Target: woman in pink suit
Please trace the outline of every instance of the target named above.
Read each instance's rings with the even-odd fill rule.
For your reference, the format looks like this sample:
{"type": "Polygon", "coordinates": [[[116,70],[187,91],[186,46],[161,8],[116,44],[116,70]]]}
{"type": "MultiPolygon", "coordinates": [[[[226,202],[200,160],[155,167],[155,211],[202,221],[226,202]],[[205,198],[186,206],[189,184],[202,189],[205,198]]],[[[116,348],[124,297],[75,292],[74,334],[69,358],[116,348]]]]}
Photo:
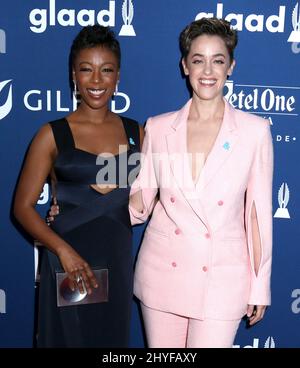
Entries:
{"type": "Polygon", "coordinates": [[[150,118],[146,125],[146,134],[143,148],[144,158],[141,171],[132,194],[130,205],[132,224],[144,222],[153,210],[152,217],[146,230],[136,265],[134,291],[141,303],[147,338],[149,347],[195,348],[204,347],[231,347],[241,319],[246,313],[251,326],[262,319],[266,308],[270,303],[270,285],[272,238],[272,192],[273,152],[269,121],[234,109],[223,99],[223,88],[227,78],[231,75],[235,65],[233,54],[237,41],[237,35],[228,22],[215,18],[193,21],[180,35],[183,69],[192,89],[192,97],[180,110],[150,118]]]}

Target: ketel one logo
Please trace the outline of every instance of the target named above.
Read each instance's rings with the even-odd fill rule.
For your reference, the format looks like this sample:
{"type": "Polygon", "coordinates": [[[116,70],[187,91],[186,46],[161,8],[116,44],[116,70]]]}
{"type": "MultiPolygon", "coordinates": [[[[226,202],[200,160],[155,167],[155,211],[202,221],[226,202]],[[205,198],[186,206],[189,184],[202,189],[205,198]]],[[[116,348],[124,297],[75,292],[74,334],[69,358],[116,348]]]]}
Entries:
{"type": "Polygon", "coordinates": [[[278,192],[278,202],[279,206],[276,211],[274,215],[274,218],[283,218],[290,219],[289,210],[288,212],[287,206],[289,201],[290,195],[289,189],[287,183],[282,183],[282,184],[278,192]]]}
{"type": "Polygon", "coordinates": [[[292,15],[292,20],[293,30],[290,35],[288,39],[288,42],[295,42],[299,43],[300,41],[300,10],[299,3],[297,3],[293,10],[292,15]]]}
{"type": "MultiPolygon", "coordinates": [[[[8,92],[6,98],[4,98],[4,102],[1,106],[0,104],[0,120],[4,118],[8,115],[12,108],[12,84],[10,84],[8,92]]],[[[1,96],[2,97],[2,93],[1,93],[5,86],[9,84],[12,80],[8,80],[0,82],[0,92],[1,96]]],[[[2,101],[2,98],[1,98],[0,101],[2,101]]]]}
{"type": "Polygon", "coordinates": [[[296,99],[297,87],[281,86],[272,86],[248,84],[236,84],[233,80],[228,80],[225,85],[224,96],[232,106],[242,110],[257,114],[266,115],[282,115],[297,116],[296,111],[296,99]]]}

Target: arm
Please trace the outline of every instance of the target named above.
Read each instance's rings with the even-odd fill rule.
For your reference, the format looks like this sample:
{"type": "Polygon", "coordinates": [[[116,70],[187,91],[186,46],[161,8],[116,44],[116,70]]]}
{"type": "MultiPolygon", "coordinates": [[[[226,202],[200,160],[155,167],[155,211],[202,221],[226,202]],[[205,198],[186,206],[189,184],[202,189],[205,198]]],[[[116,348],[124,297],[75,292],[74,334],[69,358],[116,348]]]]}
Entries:
{"type": "MultiPolygon", "coordinates": [[[[251,214],[252,234],[253,260],[253,264],[255,275],[257,276],[261,260],[262,252],[261,244],[260,240],[259,227],[255,203],[254,203],[251,210],[251,214]]],[[[249,319],[249,324],[250,326],[260,321],[263,317],[267,306],[265,305],[257,305],[249,304],[247,310],[247,315],[249,319]]]]}
{"type": "Polygon", "coordinates": [[[150,127],[150,118],[147,122],[145,130],[145,137],[143,141],[141,156],[141,167],[140,172],[137,178],[133,184],[131,189],[129,205],[129,210],[131,219],[131,223],[134,225],[140,223],[145,222],[150,214],[156,202],[155,200],[157,192],[158,185],[157,184],[153,161],[152,148],[151,136],[150,127]]]}
{"type": "MultiPolygon", "coordinates": [[[[57,153],[53,135],[49,125],[43,126],[35,137],[30,147],[20,178],[17,188],[14,204],[14,215],[28,233],[44,245],[59,257],[65,271],[68,272],[70,279],[74,281],[80,273],[83,278],[88,291],[91,292],[90,284],[96,286],[96,281],[88,264],[75,252],[73,248],[60,237],[52,230],[46,224],[34,208],[42,190],[44,184],[49,174],[54,160],[57,153]]],[[[81,283],[78,288],[83,292],[81,283]]]]}
{"type": "Polygon", "coordinates": [[[145,132],[143,126],[140,125],[139,128],[140,144],[140,147],[144,146],[143,145],[145,134],[145,132]]]}
{"type": "Polygon", "coordinates": [[[252,234],[252,242],[253,250],[254,270],[256,276],[258,274],[262,253],[261,255],[262,250],[261,246],[259,230],[259,226],[255,204],[254,202],[251,211],[251,218],[252,230],[251,228],[252,234]]]}
{"type": "Polygon", "coordinates": [[[271,302],[270,291],[271,264],[272,258],[272,188],[273,166],[273,151],[272,140],[269,125],[264,132],[257,146],[249,181],[246,197],[246,206],[245,219],[251,267],[251,286],[248,311],[247,314],[250,319],[250,325],[254,324],[263,317],[266,307],[271,302]]]}

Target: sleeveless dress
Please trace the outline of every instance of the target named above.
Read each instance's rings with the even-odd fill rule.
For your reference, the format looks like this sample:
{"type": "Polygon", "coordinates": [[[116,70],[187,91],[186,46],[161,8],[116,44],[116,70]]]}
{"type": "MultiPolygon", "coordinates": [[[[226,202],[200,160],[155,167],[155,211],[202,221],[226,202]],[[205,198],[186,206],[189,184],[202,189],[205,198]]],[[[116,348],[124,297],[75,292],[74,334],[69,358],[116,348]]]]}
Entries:
{"type": "Polygon", "coordinates": [[[112,160],[111,165],[107,165],[108,161],[100,159],[97,155],[76,148],[70,127],[66,119],[57,120],[50,123],[52,128],[58,152],[54,165],[54,169],[57,181],[56,188],[56,196],[61,213],[56,217],[52,225],[53,230],[57,233],[77,251],[89,264],[91,268],[108,268],[108,302],[57,307],[55,271],[63,271],[57,256],[46,248],[42,248],[40,278],[37,347],[128,347],[129,338],[133,280],[132,233],[128,206],[130,187],[128,180],[130,173],[139,172],[139,154],[140,148],[138,123],[130,119],[121,117],[128,141],[128,151],[112,157],[107,160],[112,160]],[[109,166],[115,168],[103,178],[118,184],[117,188],[106,194],[100,194],[89,185],[97,183],[96,178],[99,170],[109,166]]]}

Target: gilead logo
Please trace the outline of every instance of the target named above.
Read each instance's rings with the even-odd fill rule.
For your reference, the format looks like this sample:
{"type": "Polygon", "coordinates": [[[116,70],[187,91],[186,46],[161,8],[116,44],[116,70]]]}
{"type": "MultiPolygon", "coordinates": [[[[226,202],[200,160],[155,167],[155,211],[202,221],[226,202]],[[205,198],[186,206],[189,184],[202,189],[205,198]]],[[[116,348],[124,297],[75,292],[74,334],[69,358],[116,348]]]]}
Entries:
{"type": "Polygon", "coordinates": [[[285,24],[285,18],[286,6],[279,6],[278,13],[279,14],[275,14],[267,16],[262,14],[250,14],[248,15],[232,13],[226,14],[224,11],[224,6],[222,3],[218,3],[217,6],[216,13],[210,13],[202,12],[198,13],[195,19],[197,20],[206,17],[211,17],[224,18],[229,21],[230,21],[234,29],[241,31],[245,27],[248,31],[253,32],[262,32],[266,30],[273,33],[280,32],[280,33],[284,32],[285,24]]]}
{"type": "MultiPolygon", "coordinates": [[[[56,110],[54,111],[68,112],[72,110],[75,111],[77,107],[77,102],[75,97],[73,95],[72,108],[69,105],[69,96],[67,99],[65,96],[65,104],[68,100],[68,105],[63,106],[62,100],[63,98],[62,91],[56,91],[48,90],[44,91],[40,90],[30,90],[25,93],[24,98],[24,104],[27,109],[31,111],[39,111],[43,110],[50,111],[56,110]]],[[[130,107],[131,102],[130,98],[127,94],[119,91],[115,96],[114,100],[111,101],[111,108],[113,112],[118,113],[123,113],[127,111],[130,107]]],[[[1,105],[0,107],[0,116],[1,114],[1,105]]],[[[0,85],[1,88],[1,82],[0,85]]]]}
{"type": "Polygon", "coordinates": [[[0,82],[0,91],[1,95],[5,94],[7,96],[4,99],[5,102],[1,105],[0,106],[0,120],[6,117],[10,112],[12,108],[12,83],[11,85],[12,80],[6,80],[0,82]],[[8,87],[8,92],[6,92],[5,86],[10,84],[9,89],[8,87]],[[1,91],[3,90],[4,92],[1,91]]]}
{"type": "Polygon", "coordinates": [[[55,26],[58,24],[65,27],[70,26],[75,26],[77,22],[81,26],[93,25],[97,23],[103,26],[107,26],[111,27],[115,26],[115,0],[109,0],[109,9],[105,9],[101,10],[97,13],[95,10],[87,9],[80,9],[77,14],[75,9],[64,9],[56,10],[56,0],[49,0],[49,5],[48,9],[43,9],[37,8],[32,10],[29,15],[29,19],[31,24],[30,28],[32,32],[38,33],[42,33],[46,30],[48,26],[55,26]]]}

